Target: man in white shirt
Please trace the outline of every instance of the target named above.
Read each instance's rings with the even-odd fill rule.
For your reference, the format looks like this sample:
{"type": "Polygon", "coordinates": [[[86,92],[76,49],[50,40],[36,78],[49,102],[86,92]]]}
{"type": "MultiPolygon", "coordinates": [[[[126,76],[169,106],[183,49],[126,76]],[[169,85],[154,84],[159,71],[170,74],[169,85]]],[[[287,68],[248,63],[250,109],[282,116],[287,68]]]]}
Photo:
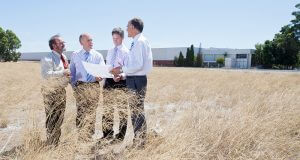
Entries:
{"type": "Polygon", "coordinates": [[[76,101],[77,110],[76,125],[78,129],[79,134],[78,135],[78,140],[82,142],[89,142],[92,140],[92,136],[95,132],[96,110],[98,104],[100,92],[100,86],[99,82],[102,81],[102,77],[95,77],[88,73],[83,66],[82,62],[84,61],[90,63],[105,65],[104,59],[102,54],[93,49],[93,45],[92,38],[89,34],[80,34],[79,41],[83,48],[79,51],[73,52],[70,64],[71,78],[71,83],[74,90],[74,94],[76,101]]]}
{"type": "MultiPolygon", "coordinates": [[[[113,142],[119,142],[124,140],[125,135],[127,127],[127,108],[126,103],[127,105],[127,100],[125,97],[121,97],[123,94],[113,95],[115,91],[119,90],[122,94],[125,88],[126,90],[126,80],[115,77],[116,78],[106,78],[105,81],[103,93],[104,107],[104,113],[102,119],[103,134],[103,138],[108,140],[112,140],[114,133],[113,129],[114,119],[114,107],[117,106],[119,113],[119,117],[120,121],[119,126],[119,132],[116,137],[113,142]]],[[[106,59],[106,65],[110,65],[113,68],[123,66],[126,57],[129,51],[123,43],[124,31],[120,28],[114,28],[112,31],[112,36],[114,47],[109,50],[106,59]]]]}
{"type": "Polygon", "coordinates": [[[146,138],[146,134],[147,126],[145,117],[144,106],[144,101],[146,93],[147,87],[147,75],[151,70],[153,65],[153,61],[151,48],[149,42],[142,33],[144,25],[142,20],[139,18],[132,18],[128,23],[127,27],[128,37],[134,38],[133,39],[130,50],[126,59],[123,66],[118,67],[114,68],[111,72],[117,77],[124,79],[126,76],[126,82],[127,88],[136,96],[130,96],[133,97],[129,99],[131,114],[132,123],[134,130],[134,147],[143,148],[145,144],[146,138]]]}
{"type": "Polygon", "coordinates": [[[67,57],[62,53],[65,51],[65,47],[63,39],[59,35],[55,35],[50,38],[49,42],[49,46],[52,51],[46,56],[41,59],[41,74],[43,79],[42,90],[43,99],[45,107],[46,117],[46,128],[47,138],[46,145],[58,145],[61,133],[61,126],[64,118],[64,114],[66,106],[66,92],[65,88],[69,81],[69,76],[70,74],[68,68],[68,62],[67,57]]]}

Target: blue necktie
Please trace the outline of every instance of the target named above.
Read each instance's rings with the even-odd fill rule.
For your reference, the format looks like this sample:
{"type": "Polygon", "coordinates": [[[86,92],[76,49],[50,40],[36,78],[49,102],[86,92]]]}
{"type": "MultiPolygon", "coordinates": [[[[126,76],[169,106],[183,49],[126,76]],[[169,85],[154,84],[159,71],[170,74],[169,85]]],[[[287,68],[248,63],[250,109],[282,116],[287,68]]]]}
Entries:
{"type": "MultiPolygon", "coordinates": [[[[87,73],[87,82],[91,82],[93,80],[93,76],[87,73]]],[[[85,54],[85,62],[88,62],[90,54],[89,52],[85,52],[84,56],[85,54]]]]}
{"type": "Polygon", "coordinates": [[[134,42],[131,43],[130,51],[131,51],[134,45],[134,42]]]}

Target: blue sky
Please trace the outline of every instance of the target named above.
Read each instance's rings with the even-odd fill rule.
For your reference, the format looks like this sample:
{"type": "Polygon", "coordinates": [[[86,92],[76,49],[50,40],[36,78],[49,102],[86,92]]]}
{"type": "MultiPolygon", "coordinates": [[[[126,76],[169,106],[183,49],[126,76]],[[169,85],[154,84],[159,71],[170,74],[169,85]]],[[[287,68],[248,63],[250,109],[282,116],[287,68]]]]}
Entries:
{"type": "MultiPolygon", "coordinates": [[[[205,0],[113,0],[109,1],[93,0],[22,0],[1,0],[0,5],[0,27],[13,30],[20,39],[22,43],[21,52],[28,52],[49,51],[48,41],[51,36],[58,33],[62,35],[66,43],[67,50],[77,50],[81,48],[78,39],[79,33],[88,32],[93,36],[95,49],[107,49],[112,47],[111,32],[112,28],[116,27],[120,27],[126,30],[126,26],[129,19],[133,17],[139,17],[143,19],[145,25],[144,29],[144,33],[149,40],[153,48],[162,47],[185,47],[193,44],[198,47],[200,42],[204,48],[212,47],[225,48],[254,48],[255,43],[261,43],[268,39],[272,39],[275,33],[277,33],[283,25],[289,24],[292,18],[291,12],[296,10],[295,5],[300,1],[292,0],[205,0]]],[[[127,37],[126,31],[125,43],[128,47],[132,40],[127,37]]]]}

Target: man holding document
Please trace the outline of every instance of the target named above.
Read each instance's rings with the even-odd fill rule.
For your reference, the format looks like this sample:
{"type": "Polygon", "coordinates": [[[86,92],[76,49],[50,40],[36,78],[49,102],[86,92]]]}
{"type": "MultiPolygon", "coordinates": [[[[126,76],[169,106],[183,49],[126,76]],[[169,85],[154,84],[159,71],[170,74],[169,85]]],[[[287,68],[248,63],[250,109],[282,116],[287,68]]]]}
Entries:
{"type": "Polygon", "coordinates": [[[117,77],[121,77],[123,80],[126,76],[126,84],[129,91],[133,96],[129,100],[129,104],[131,112],[131,117],[132,123],[134,130],[134,138],[133,143],[134,141],[133,147],[140,149],[144,148],[146,140],[146,134],[147,126],[145,117],[144,106],[144,101],[146,93],[147,87],[147,75],[151,70],[153,61],[151,48],[149,43],[142,33],[144,25],[142,20],[138,18],[132,18],[128,23],[127,27],[128,37],[134,38],[133,39],[130,50],[124,64],[124,66],[116,67],[110,71],[117,77]]]}
{"type": "Polygon", "coordinates": [[[100,92],[100,85],[99,83],[104,77],[93,75],[87,71],[85,67],[84,68],[84,63],[88,64],[97,65],[103,66],[105,69],[105,64],[103,56],[100,53],[93,49],[93,44],[91,36],[88,34],[81,34],[79,38],[80,43],[83,48],[79,51],[73,53],[70,64],[71,78],[71,83],[74,90],[74,94],[76,101],[77,111],[76,122],[76,126],[78,129],[78,141],[89,142],[92,138],[92,136],[95,132],[96,110],[98,104],[100,92]]]}

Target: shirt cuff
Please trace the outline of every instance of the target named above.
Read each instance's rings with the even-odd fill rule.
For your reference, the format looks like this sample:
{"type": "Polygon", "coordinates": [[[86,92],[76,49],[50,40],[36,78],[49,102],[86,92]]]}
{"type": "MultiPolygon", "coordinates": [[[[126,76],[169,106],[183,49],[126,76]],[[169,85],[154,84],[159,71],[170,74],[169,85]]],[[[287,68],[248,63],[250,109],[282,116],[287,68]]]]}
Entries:
{"type": "Polygon", "coordinates": [[[62,77],[64,74],[64,70],[59,70],[61,71],[54,71],[50,74],[47,76],[52,77],[62,77]]]}
{"type": "Polygon", "coordinates": [[[124,73],[119,74],[122,76],[122,80],[125,80],[126,78],[126,74],[124,73]]]}
{"type": "Polygon", "coordinates": [[[107,65],[109,66],[108,69],[110,72],[113,68],[113,66],[112,65],[107,65]]]}
{"type": "Polygon", "coordinates": [[[122,67],[123,74],[124,73],[128,73],[128,68],[126,67],[122,67]]]}

